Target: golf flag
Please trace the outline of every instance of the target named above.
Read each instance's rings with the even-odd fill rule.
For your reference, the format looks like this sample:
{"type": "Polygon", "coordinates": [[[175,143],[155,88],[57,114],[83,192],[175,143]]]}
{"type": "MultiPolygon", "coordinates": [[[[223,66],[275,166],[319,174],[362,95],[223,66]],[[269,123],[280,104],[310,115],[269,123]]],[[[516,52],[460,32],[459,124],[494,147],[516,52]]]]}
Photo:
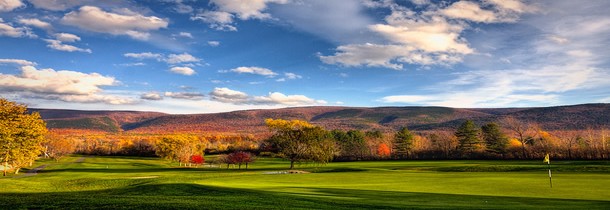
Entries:
{"type": "Polygon", "coordinates": [[[550,163],[550,158],[548,153],[547,153],[543,161],[543,163],[547,163],[548,165],[548,170],[549,180],[550,186],[552,189],[552,177],[550,163]]]}

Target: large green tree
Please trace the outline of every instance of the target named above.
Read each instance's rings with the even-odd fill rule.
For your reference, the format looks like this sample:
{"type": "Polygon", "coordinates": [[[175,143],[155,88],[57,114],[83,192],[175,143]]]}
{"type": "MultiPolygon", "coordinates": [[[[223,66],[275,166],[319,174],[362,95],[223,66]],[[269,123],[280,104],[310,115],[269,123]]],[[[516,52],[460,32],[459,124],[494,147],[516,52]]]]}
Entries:
{"type": "Polygon", "coordinates": [[[367,154],[368,150],[365,139],[365,135],[362,131],[358,130],[351,130],[346,132],[339,130],[333,130],[331,133],[336,141],[339,145],[340,149],[340,156],[345,159],[356,160],[364,158],[367,154]]]}
{"type": "Polygon", "coordinates": [[[313,126],[307,122],[298,120],[267,119],[266,124],[275,134],[266,141],[271,147],[276,152],[282,157],[290,161],[290,169],[294,169],[294,162],[314,162],[324,164],[331,161],[335,154],[335,144],[330,133],[322,128],[317,126],[313,126]]]}
{"type": "Polygon", "coordinates": [[[508,138],[501,130],[500,126],[497,124],[492,122],[482,126],[481,128],[483,140],[485,143],[487,152],[503,155],[506,151],[508,144],[508,138]]]}
{"type": "Polygon", "coordinates": [[[394,155],[398,158],[406,158],[410,156],[412,148],[413,149],[415,136],[405,127],[403,127],[398,131],[394,134],[393,151],[394,155]]]}
{"type": "Polygon", "coordinates": [[[32,163],[44,149],[42,143],[46,140],[45,135],[47,131],[45,123],[37,112],[29,114],[26,106],[0,98],[0,159],[4,166],[3,174],[5,177],[9,167],[9,163],[16,175],[22,167],[32,163]]]}
{"type": "Polygon", "coordinates": [[[468,120],[462,123],[455,133],[459,143],[459,147],[461,151],[465,154],[467,153],[471,154],[480,148],[481,141],[479,137],[479,130],[475,123],[470,120],[468,120]]]}

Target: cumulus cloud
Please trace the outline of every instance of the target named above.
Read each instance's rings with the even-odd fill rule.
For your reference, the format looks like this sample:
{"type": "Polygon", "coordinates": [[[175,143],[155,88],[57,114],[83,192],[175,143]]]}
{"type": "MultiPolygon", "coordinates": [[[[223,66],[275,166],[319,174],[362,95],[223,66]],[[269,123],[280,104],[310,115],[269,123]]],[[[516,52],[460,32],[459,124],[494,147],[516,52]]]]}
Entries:
{"type": "Polygon", "coordinates": [[[148,92],[143,94],[139,97],[142,99],[147,100],[151,100],[158,101],[156,100],[161,100],[164,98],[157,92],[148,92]]]}
{"type": "Polygon", "coordinates": [[[132,11],[124,11],[125,14],[120,14],[103,11],[102,9],[92,6],[83,6],[78,10],[67,13],[62,19],[62,23],[78,27],[85,30],[101,33],[106,33],[114,35],[125,35],[138,40],[148,40],[150,35],[149,31],[158,30],[162,28],[167,28],[168,24],[168,20],[153,16],[144,16],[132,11]]]}
{"type": "Polygon", "coordinates": [[[90,3],[95,2],[94,0],[28,0],[34,7],[53,11],[62,11],[75,7],[83,5],[86,5],[90,3]]]}
{"type": "Polygon", "coordinates": [[[25,4],[20,0],[1,0],[0,3],[0,12],[9,12],[15,9],[25,6],[25,4]]]}
{"type": "Polygon", "coordinates": [[[310,98],[303,95],[287,95],[277,92],[272,92],[265,96],[250,96],[244,92],[228,89],[230,88],[216,88],[211,92],[209,93],[211,100],[225,103],[229,103],[239,105],[243,104],[256,105],[285,105],[289,106],[306,105],[326,104],[328,102],[321,100],[315,100],[310,98]]]}
{"type": "Polygon", "coordinates": [[[101,103],[113,105],[118,105],[135,104],[139,102],[133,99],[120,96],[103,94],[81,95],[51,95],[29,94],[27,93],[22,95],[31,98],[36,98],[50,100],[58,100],[66,102],[87,103],[101,103]]]}
{"type": "Polygon", "coordinates": [[[186,75],[188,76],[192,75],[196,73],[196,71],[189,67],[173,67],[169,70],[172,72],[178,74],[186,75]]]}
{"type": "Polygon", "coordinates": [[[79,41],[82,39],[78,36],[73,34],[65,33],[57,33],[53,36],[58,40],[62,42],[74,42],[79,41]]]}
{"type": "Polygon", "coordinates": [[[308,105],[321,104],[325,104],[328,102],[321,100],[315,100],[307,97],[303,95],[287,95],[277,92],[273,92],[265,96],[254,96],[252,102],[255,104],[275,104],[295,106],[298,105],[308,105]]]}
{"type": "Polygon", "coordinates": [[[34,62],[26,60],[20,59],[0,59],[0,64],[12,64],[22,66],[35,66],[38,65],[34,62]]]}
{"type": "Polygon", "coordinates": [[[539,10],[538,6],[528,5],[524,3],[520,0],[486,0],[487,3],[493,4],[496,8],[498,10],[506,15],[508,13],[515,13],[519,14],[524,13],[531,13],[539,11],[539,10]]]}
{"type": "Polygon", "coordinates": [[[170,64],[185,63],[189,63],[198,62],[202,60],[187,53],[183,53],[181,54],[170,54],[165,61],[170,64]]]}
{"type": "Polygon", "coordinates": [[[219,11],[204,11],[199,13],[198,13],[191,17],[190,19],[192,20],[196,20],[201,21],[205,23],[208,23],[210,28],[217,30],[224,31],[237,31],[236,27],[232,25],[233,23],[233,16],[231,13],[219,11]]]}
{"type": "Polygon", "coordinates": [[[31,31],[31,29],[27,27],[17,27],[11,26],[13,25],[9,23],[5,23],[3,19],[1,17],[0,20],[0,36],[6,36],[16,38],[25,37],[34,38],[38,37],[31,31]]]}
{"type": "Polygon", "coordinates": [[[271,19],[271,14],[263,12],[266,10],[269,3],[284,4],[288,2],[287,0],[215,0],[211,0],[210,3],[216,6],[216,10],[205,10],[191,17],[191,20],[198,20],[209,24],[210,28],[227,31],[236,31],[237,29],[234,25],[234,18],[238,18],[242,20],[257,19],[271,19]]]}
{"type": "Polygon", "coordinates": [[[91,53],[93,52],[89,49],[85,49],[81,48],[71,45],[65,44],[58,40],[46,39],[43,40],[49,44],[46,46],[52,49],[60,51],[73,52],[82,52],[91,53]]]}
{"type": "Polygon", "coordinates": [[[115,78],[101,75],[97,73],[84,73],[66,70],[42,69],[39,70],[32,66],[22,66],[20,75],[0,74],[0,90],[19,93],[23,97],[48,99],[49,100],[60,100],[70,102],[95,103],[118,104],[127,104],[136,103],[133,99],[110,95],[103,94],[102,86],[112,86],[117,84],[118,82],[115,78]]]}
{"type": "Polygon", "coordinates": [[[43,29],[47,30],[52,29],[52,25],[50,23],[43,21],[39,19],[33,18],[21,18],[17,20],[20,23],[26,25],[43,29]]]}
{"type": "Polygon", "coordinates": [[[240,104],[244,103],[248,101],[249,97],[246,93],[234,90],[232,90],[228,88],[216,88],[211,92],[209,94],[212,100],[219,101],[225,103],[240,104]]]}
{"type": "Polygon", "coordinates": [[[146,59],[154,59],[160,62],[165,62],[169,64],[191,63],[197,63],[201,61],[201,59],[187,53],[177,54],[171,54],[167,56],[164,55],[159,53],[145,52],[141,52],[143,53],[128,53],[122,54],[126,57],[133,58],[141,60],[146,59]]]}
{"type": "Polygon", "coordinates": [[[459,1],[452,4],[448,7],[441,10],[440,13],[448,17],[452,18],[463,19],[478,22],[484,22],[488,23],[490,22],[494,22],[498,19],[493,11],[491,11],[482,9],[479,4],[473,2],[467,1],[459,1]]]}
{"type": "Polygon", "coordinates": [[[368,6],[388,8],[392,11],[385,19],[385,23],[373,24],[369,25],[369,30],[378,34],[391,43],[377,44],[373,43],[361,44],[354,43],[338,46],[334,55],[319,55],[321,61],[328,64],[335,64],[350,67],[366,66],[371,67],[382,67],[394,69],[402,69],[404,64],[413,64],[426,66],[433,65],[441,65],[446,66],[461,62],[465,56],[476,52],[462,35],[465,30],[470,27],[471,22],[483,23],[512,22],[516,20],[520,14],[535,11],[519,1],[504,2],[492,1],[481,3],[467,1],[460,1],[447,5],[440,4],[428,7],[421,11],[414,11],[389,1],[384,2],[368,2],[368,6]],[[483,9],[483,5],[492,5],[491,10],[483,9]]]}
{"type": "Polygon", "coordinates": [[[32,92],[41,93],[68,94],[86,95],[101,92],[101,86],[109,86],[114,85],[118,82],[112,77],[108,77],[95,73],[88,74],[74,71],[63,70],[57,71],[50,69],[41,69],[39,70],[32,66],[21,67],[22,74],[17,76],[11,75],[0,74],[0,84],[3,89],[18,90],[24,90],[32,92]]]}
{"type": "Polygon", "coordinates": [[[178,99],[196,100],[200,100],[204,99],[204,94],[196,92],[165,92],[164,95],[171,98],[178,99]]]}
{"type": "Polygon", "coordinates": [[[252,66],[250,67],[238,67],[230,70],[230,72],[233,72],[241,74],[244,73],[249,74],[253,74],[260,75],[268,77],[274,77],[278,75],[278,74],[269,69],[260,67],[256,67],[252,66]]]}

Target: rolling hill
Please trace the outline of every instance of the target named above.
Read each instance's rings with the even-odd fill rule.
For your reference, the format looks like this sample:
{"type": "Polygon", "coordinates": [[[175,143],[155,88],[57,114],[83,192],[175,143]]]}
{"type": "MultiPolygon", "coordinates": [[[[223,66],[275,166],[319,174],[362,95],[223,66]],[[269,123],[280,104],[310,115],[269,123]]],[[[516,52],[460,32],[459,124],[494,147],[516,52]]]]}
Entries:
{"type": "Polygon", "coordinates": [[[143,133],[200,132],[239,133],[254,134],[268,132],[263,121],[268,118],[295,119],[305,120],[329,129],[358,129],[367,130],[376,129],[386,131],[390,131],[406,126],[412,130],[422,130],[453,129],[468,118],[479,124],[496,121],[506,116],[511,116],[524,121],[537,123],[544,129],[550,130],[567,129],[610,128],[610,104],[584,104],[580,105],[532,108],[499,108],[481,109],[437,107],[379,107],[371,108],[349,107],[305,107],[259,110],[248,110],[223,113],[176,115],[153,112],[121,111],[91,111],[69,110],[39,109],[29,109],[40,113],[50,129],[74,129],[109,132],[116,132],[120,131],[143,133]]]}

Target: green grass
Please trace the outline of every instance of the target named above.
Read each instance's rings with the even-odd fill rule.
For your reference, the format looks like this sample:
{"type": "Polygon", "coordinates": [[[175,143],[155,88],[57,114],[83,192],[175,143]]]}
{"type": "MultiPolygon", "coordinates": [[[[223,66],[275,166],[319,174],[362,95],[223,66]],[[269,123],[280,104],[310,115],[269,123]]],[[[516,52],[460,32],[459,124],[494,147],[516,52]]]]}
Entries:
{"type": "Polygon", "coordinates": [[[610,161],[590,161],[556,162],[553,166],[554,171],[553,188],[549,187],[546,166],[539,161],[379,161],[331,163],[325,166],[301,165],[298,169],[311,173],[291,174],[267,174],[271,172],[286,171],[287,162],[275,159],[261,158],[247,170],[216,168],[181,168],[174,164],[156,158],[110,157],[88,157],[82,162],[74,162],[82,157],[76,156],[66,158],[59,162],[43,161],[33,165],[48,164],[47,168],[35,176],[17,178],[13,177],[0,178],[0,209],[45,209],[49,208],[72,209],[92,208],[107,209],[274,209],[406,209],[414,208],[435,209],[610,209],[610,161]]]}

